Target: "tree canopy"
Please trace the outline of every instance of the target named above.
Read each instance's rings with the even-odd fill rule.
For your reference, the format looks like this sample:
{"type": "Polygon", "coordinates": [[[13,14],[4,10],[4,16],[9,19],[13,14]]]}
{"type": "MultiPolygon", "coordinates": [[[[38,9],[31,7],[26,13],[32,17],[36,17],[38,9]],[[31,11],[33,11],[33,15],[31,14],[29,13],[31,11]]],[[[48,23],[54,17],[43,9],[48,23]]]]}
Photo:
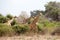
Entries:
{"type": "Polygon", "coordinates": [[[7,14],[6,16],[8,19],[12,19],[13,17],[11,14],[7,14]]]}
{"type": "Polygon", "coordinates": [[[54,20],[60,20],[60,3],[58,2],[49,2],[49,3],[45,5],[46,11],[45,9],[46,16],[52,18],[54,20]]]}
{"type": "Polygon", "coordinates": [[[7,18],[5,17],[1,14],[0,15],[0,23],[4,23],[7,22],[7,18]]]}

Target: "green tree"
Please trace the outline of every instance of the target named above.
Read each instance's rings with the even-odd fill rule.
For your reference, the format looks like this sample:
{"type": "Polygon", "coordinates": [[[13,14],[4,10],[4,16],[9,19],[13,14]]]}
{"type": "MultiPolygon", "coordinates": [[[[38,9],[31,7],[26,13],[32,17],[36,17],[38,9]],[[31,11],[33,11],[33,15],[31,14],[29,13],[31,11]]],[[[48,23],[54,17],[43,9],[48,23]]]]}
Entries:
{"type": "Polygon", "coordinates": [[[15,19],[11,22],[11,26],[15,26],[13,25],[17,24],[16,20],[15,19]]]}
{"type": "Polygon", "coordinates": [[[12,19],[14,17],[12,15],[8,14],[6,16],[8,19],[12,19]]]}
{"type": "Polygon", "coordinates": [[[40,13],[41,11],[38,10],[34,10],[29,13],[31,13],[31,17],[34,17],[40,13]]]}
{"type": "Polygon", "coordinates": [[[0,23],[4,23],[7,22],[7,18],[5,17],[1,14],[0,15],[0,23]]]}
{"type": "Polygon", "coordinates": [[[52,18],[54,20],[58,20],[56,21],[60,20],[60,3],[58,2],[49,2],[49,3],[45,5],[46,11],[45,9],[46,16],[52,18]]]}

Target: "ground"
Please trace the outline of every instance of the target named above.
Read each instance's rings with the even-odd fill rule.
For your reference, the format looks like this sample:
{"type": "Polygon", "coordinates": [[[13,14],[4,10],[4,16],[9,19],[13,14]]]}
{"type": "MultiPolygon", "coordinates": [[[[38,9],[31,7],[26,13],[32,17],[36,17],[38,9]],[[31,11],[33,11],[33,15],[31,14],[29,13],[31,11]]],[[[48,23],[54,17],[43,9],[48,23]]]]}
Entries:
{"type": "Polygon", "coordinates": [[[0,37],[0,40],[60,40],[60,36],[56,36],[46,35],[33,35],[29,36],[23,35],[21,35],[19,36],[8,37],[0,37]]]}

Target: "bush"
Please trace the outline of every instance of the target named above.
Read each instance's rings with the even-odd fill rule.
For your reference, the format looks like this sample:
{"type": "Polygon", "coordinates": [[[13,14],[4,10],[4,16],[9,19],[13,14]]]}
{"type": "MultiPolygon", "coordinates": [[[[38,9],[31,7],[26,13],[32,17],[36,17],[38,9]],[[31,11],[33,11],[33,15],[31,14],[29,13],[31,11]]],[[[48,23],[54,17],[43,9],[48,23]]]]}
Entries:
{"type": "Polygon", "coordinates": [[[0,23],[4,23],[7,22],[7,18],[3,16],[0,16],[0,23]]]}
{"type": "Polygon", "coordinates": [[[15,19],[11,22],[11,26],[15,26],[13,25],[17,24],[16,20],[15,19]]]}
{"type": "Polygon", "coordinates": [[[16,31],[14,32],[18,34],[27,32],[29,29],[30,28],[26,25],[15,25],[14,24],[13,29],[16,31]]]}
{"type": "Polygon", "coordinates": [[[47,28],[43,25],[45,24],[40,23],[37,25],[38,31],[38,33],[43,34],[45,34],[47,32],[47,28]]]}
{"type": "Polygon", "coordinates": [[[60,27],[56,27],[55,30],[54,28],[51,34],[54,35],[60,35],[60,27]]]}
{"type": "Polygon", "coordinates": [[[10,36],[14,33],[12,27],[9,26],[5,24],[0,24],[0,36],[5,36],[6,35],[10,36]]]}
{"type": "Polygon", "coordinates": [[[12,19],[14,17],[12,15],[8,14],[6,16],[7,18],[12,19]]]}
{"type": "Polygon", "coordinates": [[[58,25],[57,24],[56,22],[51,22],[47,20],[41,20],[43,21],[39,21],[37,25],[38,29],[39,32],[43,32],[42,31],[46,33],[49,32],[51,32],[53,28],[54,28],[58,25]]]}
{"type": "Polygon", "coordinates": [[[44,28],[43,23],[42,25],[41,23],[37,25],[38,31],[42,31],[43,26],[44,28]]]}

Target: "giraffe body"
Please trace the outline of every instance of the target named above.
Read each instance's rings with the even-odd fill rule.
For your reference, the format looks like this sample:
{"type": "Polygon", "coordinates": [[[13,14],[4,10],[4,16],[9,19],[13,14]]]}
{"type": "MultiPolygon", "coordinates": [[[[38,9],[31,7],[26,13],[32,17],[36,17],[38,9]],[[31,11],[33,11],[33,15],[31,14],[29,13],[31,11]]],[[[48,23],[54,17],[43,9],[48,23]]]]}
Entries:
{"type": "Polygon", "coordinates": [[[34,17],[34,19],[32,23],[30,23],[30,24],[29,27],[30,25],[30,30],[33,30],[37,31],[37,28],[36,23],[38,22],[39,18],[40,15],[36,15],[38,16],[34,17]]]}

